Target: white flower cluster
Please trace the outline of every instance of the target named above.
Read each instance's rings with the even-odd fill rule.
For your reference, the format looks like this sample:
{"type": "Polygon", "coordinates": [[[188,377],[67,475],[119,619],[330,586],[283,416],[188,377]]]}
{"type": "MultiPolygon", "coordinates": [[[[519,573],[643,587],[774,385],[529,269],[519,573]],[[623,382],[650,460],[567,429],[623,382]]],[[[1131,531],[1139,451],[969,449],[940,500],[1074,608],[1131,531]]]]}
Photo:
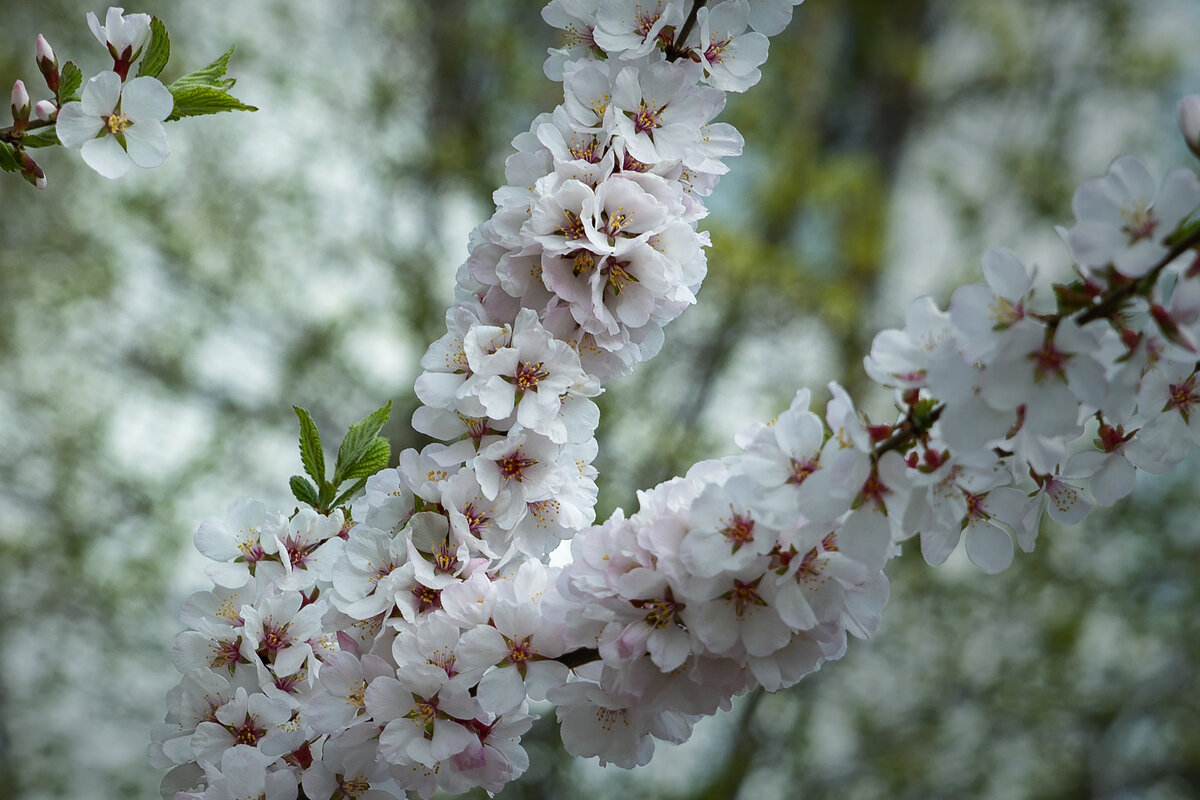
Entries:
{"type": "Polygon", "coordinates": [[[872,379],[895,390],[900,416],[895,423],[869,424],[840,386],[820,416],[803,389],[780,418],[740,434],[741,453],[640,494],[640,510],[594,526],[596,397],[603,381],[656,354],[666,325],[693,302],[705,269],[702,201],[742,142],[734,129],[711,121],[729,91],[752,86],[770,34],[783,30],[794,2],[729,0],[697,11],[681,0],[553,0],[543,16],[568,35],[545,68],[564,82],[564,103],[517,138],[493,217],[475,232],[444,335],[424,354],[413,426],[441,442],[399,454],[399,466],[373,475],[350,512],[271,514],[257,501],[235,502],[224,521],[205,521],[195,537],[216,587],[188,600],[173,658],[184,679],[169,695],[167,721],[154,732],[151,756],[176,798],[377,798],[502,788],[529,766],[519,739],[532,723],[529,701],[554,702],[568,751],[628,767],[648,762],[656,740],[683,741],[696,721],[754,687],[784,688],[845,651],[848,635],[868,637],[878,624],[889,586],[881,570],[903,541],[918,535],[926,560],[941,564],[963,539],[968,557],[988,573],[1007,567],[1016,545],[1031,549],[1043,511],[1067,523],[1129,492],[1136,467],[1162,472],[1200,438],[1189,419],[1200,398],[1197,375],[1200,180],[1187,170],[1171,173],[1160,191],[1143,164],[1127,157],[1075,195],[1076,226],[1062,234],[1080,268],[1080,282],[1059,290],[1056,310],[1034,305],[1032,276],[1010,252],[991,251],[983,259],[988,285],[962,287],[945,312],[926,299],[913,303],[905,330],[880,333],[865,364],[872,379]],[[560,570],[546,566],[547,553],[572,536],[573,563],[560,570]]]}
{"type": "MultiPolygon", "coordinates": [[[[602,41],[606,60],[591,48],[575,61],[551,54],[564,80],[564,103],[517,138],[494,216],[473,234],[470,258],[460,271],[457,303],[447,312],[447,332],[423,357],[414,427],[442,442],[400,454],[398,468],[372,475],[349,520],[305,509],[288,518],[247,499],[231,506],[226,521],[209,520],[197,532],[196,547],[217,562],[209,572],[217,588],[190,598],[173,656],[184,679],[168,697],[168,720],[154,733],[151,760],[168,769],[163,793],[183,798],[267,797],[376,797],[501,789],[529,764],[519,739],[532,723],[528,702],[602,691],[584,675],[598,657],[544,558],[560,543],[594,521],[597,396],[602,381],[656,354],[664,326],[693,303],[705,270],[702,198],[726,170],[720,158],[741,152],[741,139],[731,127],[710,122],[725,102],[721,87],[744,89],[755,81],[767,48],[763,34],[746,31],[752,12],[781,31],[795,3],[733,1],[700,11],[687,41],[677,41],[667,21],[682,23],[692,3],[665,2],[645,13],[636,3],[554,3],[545,11],[549,21],[566,15],[602,41]]],[[[689,714],[715,711],[706,705],[687,708],[689,714]]]]}

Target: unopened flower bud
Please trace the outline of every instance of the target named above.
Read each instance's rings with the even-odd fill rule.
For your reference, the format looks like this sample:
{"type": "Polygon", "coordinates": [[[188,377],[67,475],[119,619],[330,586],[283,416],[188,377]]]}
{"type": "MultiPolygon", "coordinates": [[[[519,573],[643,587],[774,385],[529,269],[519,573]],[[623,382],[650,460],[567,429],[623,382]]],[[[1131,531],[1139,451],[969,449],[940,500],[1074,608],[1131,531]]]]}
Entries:
{"type": "Polygon", "coordinates": [[[13,86],[11,96],[11,106],[14,122],[16,127],[23,130],[29,118],[31,110],[30,98],[23,81],[17,80],[13,86]]]}
{"type": "Polygon", "coordinates": [[[24,151],[18,150],[16,154],[21,164],[21,174],[23,178],[37,189],[44,189],[47,184],[45,174],[38,164],[29,156],[24,151]]]}
{"type": "Polygon", "coordinates": [[[43,35],[39,34],[37,38],[36,49],[36,59],[38,67],[44,77],[49,89],[57,94],[59,86],[60,75],[57,58],[53,50],[43,35]]]}
{"type": "Polygon", "coordinates": [[[57,114],[58,108],[53,101],[47,100],[42,100],[35,104],[33,111],[35,117],[39,120],[45,122],[49,122],[53,120],[57,114]]]}
{"type": "Polygon", "coordinates": [[[1193,94],[1184,97],[1179,103],[1178,108],[1180,128],[1188,147],[1200,158],[1200,94],[1193,94]]]}

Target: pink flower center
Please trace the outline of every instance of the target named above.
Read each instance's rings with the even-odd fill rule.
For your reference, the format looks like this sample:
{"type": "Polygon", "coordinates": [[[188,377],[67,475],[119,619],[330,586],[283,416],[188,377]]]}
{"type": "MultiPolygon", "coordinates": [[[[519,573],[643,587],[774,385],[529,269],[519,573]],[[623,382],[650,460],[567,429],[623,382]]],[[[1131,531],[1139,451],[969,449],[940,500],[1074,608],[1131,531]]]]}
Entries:
{"type": "Polygon", "coordinates": [[[1153,216],[1144,200],[1139,199],[1130,207],[1122,208],[1120,213],[1126,224],[1121,229],[1130,236],[1131,242],[1152,238],[1155,230],[1159,223],[1153,216]]]}
{"type": "Polygon", "coordinates": [[[716,65],[722,63],[727,56],[727,52],[731,39],[727,38],[719,40],[713,37],[704,54],[704,58],[709,64],[716,65]]]}
{"type": "Polygon", "coordinates": [[[432,555],[433,564],[436,572],[444,574],[453,574],[461,564],[457,556],[457,550],[453,548],[446,541],[439,541],[435,546],[432,555]]]}
{"type": "Polygon", "coordinates": [[[292,644],[293,640],[289,632],[290,623],[277,623],[271,617],[263,621],[263,633],[260,642],[260,649],[272,655],[292,644]]]}
{"type": "Polygon", "coordinates": [[[803,483],[808,477],[819,469],[818,458],[801,460],[791,459],[791,466],[788,481],[798,485],[803,483]]]}
{"type": "Polygon", "coordinates": [[[1043,347],[1028,356],[1034,362],[1035,380],[1039,381],[1048,376],[1053,375],[1064,381],[1066,380],[1065,371],[1065,366],[1072,354],[1062,352],[1055,347],[1052,342],[1046,342],[1043,347]]]}
{"type": "Polygon", "coordinates": [[[544,362],[531,363],[527,362],[521,362],[518,367],[516,372],[515,379],[518,389],[523,390],[536,389],[539,381],[549,376],[549,373],[543,369],[544,362]]]}
{"type": "Polygon", "coordinates": [[[598,163],[600,159],[599,144],[597,139],[593,136],[580,143],[574,140],[568,149],[568,151],[572,158],[579,160],[583,160],[593,164],[598,163]]]}
{"type": "Polygon", "coordinates": [[[652,107],[642,100],[639,105],[639,109],[632,117],[636,132],[649,134],[653,130],[662,126],[661,115],[666,105],[656,108],[652,107]]]}
{"type": "Polygon", "coordinates": [[[576,214],[570,211],[564,211],[562,220],[559,230],[566,238],[572,240],[584,238],[585,234],[585,227],[580,217],[576,214]]]}
{"type": "Polygon", "coordinates": [[[754,605],[763,606],[767,605],[758,593],[757,587],[761,577],[753,581],[744,583],[735,579],[733,590],[724,596],[733,605],[738,616],[742,616],[748,608],[754,605]]]}
{"type": "Polygon", "coordinates": [[[754,540],[754,520],[747,515],[743,515],[735,512],[725,526],[721,528],[720,532],[732,546],[734,553],[744,545],[754,540]]]}
{"type": "Polygon", "coordinates": [[[440,597],[440,590],[435,589],[421,585],[417,585],[412,591],[412,595],[418,612],[423,613],[441,608],[440,597]]]}
{"type": "Polygon", "coordinates": [[[619,296],[630,283],[637,282],[637,278],[625,269],[630,266],[630,262],[624,262],[610,261],[606,269],[608,281],[607,288],[612,289],[613,293],[619,296]]]}
{"type": "Polygon", "coordinates": [[[635,32],[641,37],[643,41],[649,36],[655,25],[661,17],[661,13],[648,13],[644,12],[638,14],[636,21],[635,32]]]}
{"type": "Polygon", "coordinates": [[[686,605],[676,602],[668,591],[668,596],[662,599],[642,601],[635,601],[634,604],[647,612],[645,619],[650,626],[656,629],[663,629],[678,621],[678,614],[686,605]]]}
{"type": "Polygon", "coordinates": [[[467,503],[462,507],[461,512],[467,523],[470,533],[474,536],[478,538],[486,527],[489,520],[488,515],[478,509],[471,503],[467,503]]]}
{"type": "Polygon", "coordinates": [[[1178,411],[1186,422],[1198,399],[1196,391],[1196,375],[1193,374],[1180,383],[1169,386],[1168,402],[1163,410],[1174,409],[1178,411]]]}
{"type": "Polygon", "coordinates": [[[210,666],[214,669],[225,667],[231,667],[239,661],[240,657],[240,651],[236,639],[231,641],[221,641],[213,643],[210,656],[208,660],[210,666]]]}
{"type": "Polygon", "coordinates": [[[539,463],[534,459],[527,457],[519,450],[500,459],[497,463],[501,473],[506,478],[520,482],[526,479],[525,471],[539,463]]]}
{"type": "Polygon", "coordinates": [[[235,743],[239,745],[248,745],[255,746],[262,739],[266,732],[266,729],[258,726],[257,721],[252,717],[248,716],[242,726],[235,728],[231,730],[235,743]]]}
{"type": "Polygon", "coordinates": [[[508,651],[507,658],[514,664],[520,666],[524,666],[533,658],[534,654],[531,644],[531,635],[518,639],[508,641],[508,651]]]}

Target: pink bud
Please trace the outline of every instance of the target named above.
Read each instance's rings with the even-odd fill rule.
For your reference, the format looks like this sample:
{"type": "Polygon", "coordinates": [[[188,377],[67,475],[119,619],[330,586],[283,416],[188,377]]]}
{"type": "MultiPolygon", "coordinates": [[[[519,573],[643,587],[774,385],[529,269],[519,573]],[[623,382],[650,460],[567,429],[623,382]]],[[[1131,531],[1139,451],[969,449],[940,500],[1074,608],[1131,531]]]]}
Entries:
{"type": "Polygon", "coordinates": [[[43,35],[39,34],[36,41],[36,57],[39,62],[47,62],[57,66],[57,60],[53,50],[43,35]]]}
{"type": "Polygon", "coordinates": [[[47,100],[42,100],[35,104],[33,111],[37,119],[44,122],[48,122],[53,120],[58,108],[53,101],[47,100]]]}
{"type": "Polygon", "coordinates": [[[30,98],[23,81],[17,80],[13,86],[11,97],[11,101],[15,115],[21,109],[28,109],[30,102],[30,98]]]}
{"type": "Polygon", "coordinates": [[[1200,94],[1193,94],[1184,97],[1178,104],[1179,122],[1181,131],[1189,148],[1200,158],[1200,94]]]}
{"type": "Polygon", "coordinates": [[[45,80],[49,89],[57,96],[60,84],[60,76],[57,59],[52,49],[43,36],[39,34],[37,38],[36,57],[37,65],[45,80]]]}

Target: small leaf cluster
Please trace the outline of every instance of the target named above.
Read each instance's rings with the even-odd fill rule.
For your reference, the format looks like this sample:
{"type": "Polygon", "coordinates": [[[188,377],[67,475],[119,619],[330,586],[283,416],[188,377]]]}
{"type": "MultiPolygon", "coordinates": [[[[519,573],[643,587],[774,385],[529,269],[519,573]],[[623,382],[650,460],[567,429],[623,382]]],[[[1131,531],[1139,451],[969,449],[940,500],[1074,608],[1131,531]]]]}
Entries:
{"type": "Polygon", "coordinates": [[[327,514],[344,505],[363,489],[369,477],[387,466],[390,455],[390,444],[378,434],[390,415],[392,405],[390,400],[386,405],[372,412],[350,427],[339,448],[332,476],[327,478],[326,462],[319,432],[310,412],[297,406],[293,407],[299,422],[299,446],[302,464],[308,477],[297,475],[290,478],[290,487],[297,500],[311,506],[320,513],[327,514]]]}

